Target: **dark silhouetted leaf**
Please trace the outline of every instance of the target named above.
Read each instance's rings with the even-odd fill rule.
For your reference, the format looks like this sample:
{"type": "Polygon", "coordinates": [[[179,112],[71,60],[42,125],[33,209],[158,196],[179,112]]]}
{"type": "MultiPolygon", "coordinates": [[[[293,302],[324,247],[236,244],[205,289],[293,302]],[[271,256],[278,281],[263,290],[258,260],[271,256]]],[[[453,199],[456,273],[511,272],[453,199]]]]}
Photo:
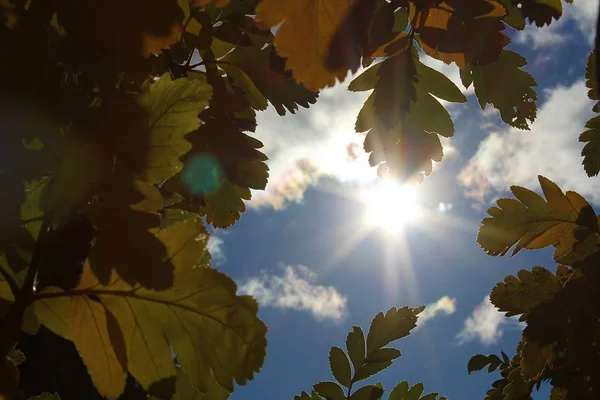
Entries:
{"type": "Polygon", "coordinates": [[[385,313],[379,313],[372,321],[367,337],[367,358],[383,347],[393,341],[409,335],[411,330],[416,327],[417,315],[424,310],[424,306],[416,308],[405,307],[398,309],[392,308],[385,313]]]}
{"type": "Polygon", "coordinates": [[[589,177],[597,176],[600,171],[600,115],[588,120],[585,126],[588,130],[584,131],[579,137],[579,141],[585,143],[581,153],[583,159],[582,163],[587,174],[589,177]]]}
{"type": "Polygon", "coordinates": [[[350,364],[346,355],[342,349],[338,347],[331,347],[329,354],[329,361],[330,369],[335,379],[341,384],[346,387],[350,387],[351,381],[351,371],[350,364]]]}
{"type": "Polygon", "coordinates": [[[488,366],[488,372],[493,372],[502,364],[502,360],[497,356],[493,354],[487,355],[478,354],[470,358],[467,367],[468,373],[470,374],[474,371],[479,371],[488,366]]]}
{"type": "Polygon", "coordinates": [[[531,271],[520,270],[516,276],[508,276],[494,287],[490,295],[490,300],[500,311],[505,312],[507,317],[521,315],[519,320],[524,322],[527,318],[527,313],[540,303],[549,299],[557,292],[561,289],[561,285],[557,278],[553,273],[542,267],[536,266],[531,271]]]}
{"type": "Polygon", "coordinates": [[[461,71],[461,77],[465,86],[469,87],[469,82],[472,81],[475,89],[475,93],[483,110],[487,104],[492,104],[500,113],[502,120],[509,125],[521,129],[529,129],[529,124],[535,120],[537,112],[537,94],[532,87],[537,85],[534,78],[520,67],[526,66],[526,59],[514,52],[506,50],[501,53],[497,61],[483,65],[470,67],[470,74],[465,71],[461,71]]]}
{"type": "Polygon", "coordinates": [[[355,372],[362,365],[365,359],[366,344],[364,334],[361,328],[355,325],[352,330],[348,335],[346,341],[346,348],[349,356],[352,362],[355,372]]]}
{"type": "Polygon", "coordinates": [[[367,378],[383,370],[392,365],[393,360],[401,356],[401,352],[396,349],[392,348],[381,348],[369,355],[362,366],[357,370],[353,378],[353,381],[359,381],[367,378]]]}
{"type": "Polygon", "coordinates": [[[350,400],[377,400],[381,398],[384,392],[383,388],[373,385],[368,385],[362,387],[357,390],[350,396],[350,400]]]}
{"type": "Polygon", "coordinates": [[[347,397],[344,394],[343,389],[337,384],[333,382],[319,382],[313,386],[315,392],[322,396],[327,400],[343,400],[347,397]]]}

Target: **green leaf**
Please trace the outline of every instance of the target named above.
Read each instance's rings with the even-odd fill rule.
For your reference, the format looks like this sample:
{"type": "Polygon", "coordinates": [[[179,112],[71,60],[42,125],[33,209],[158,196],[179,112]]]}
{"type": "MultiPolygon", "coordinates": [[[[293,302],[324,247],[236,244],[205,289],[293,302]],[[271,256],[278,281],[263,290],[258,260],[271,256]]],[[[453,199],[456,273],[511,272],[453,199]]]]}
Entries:
{"type": "Polygon", "coordinates": [[[7,359],[16,365],[19,365],[26,361],[26,357],[24,353],[20,350],[13,346],[9,351],[7,354],[7,359]]]}
{"type": "Polygon", "coordinates": [[[202,215],[206,215],[207,222],[212,223],[214,227],[221,228],[225,228],[235,223],[240,218],[240,214],[246,211],[246,207],[243,200],[251,200],[251,193],[249,189],[234,185],[225,179],[216,192],[205,197],[205,204],[200,210],[202,215]]]}
{"type": "Polygon", "coordinates": [[[357,371],[363,363],[365,359],[366,355],[365,354],[366,346],[364,334],[361,328],[357,326],[353,326],[352,331],[348,335],[346,341],[346,349],[354,367],[354,370],[357,371]]]}
{"type": "Polygon", "coordinates": [[[418,80],[415,62],[415,56],[410,50],[406,49],[392,56],[385,59],[381,64],[377,71],[378,80],[375,85],[374,100],[374,107],[380,124],[385,128],[390,129],[398,125],[406,114],[410,111],[411,106],[417,99],[416,84],[418,80]]]}
{"type": "Polygon", "coordinates": [[[334,377],[338,382],[346,387],[350,387],[351,383],[351,371],[350,364],[346,355],[342,349],[334,346],[330,349],[329,356],[329,363],[331,371],[334,377]]]}
{"type": "Polygon", "coordinates": [[[505,312],[507,317],[521,315],[519,321],[526,321],[528,313],[538,304],[551,298],[557,292],[561,289],[561,285],[557,278],[553,273],[542,267],[536,266],[531,271],[521,270],[518,272],[517,277],[511,276],[507,276],[504,281],[497,284],[492,290],[490,296],[490,300],[500,311],[505,312]]]}
{"type": "Polygon", "coordinates": [[[421,90],[426,91],[439,98],[452,102],[465,103],[467,99],[457,86],[444,74],[418,61],[416,64],[416,70],[418,77],[418,84],[421,90]]]}
{"type": "Polygon", "coordinates": [[[350,396],[350,400],[376,400],[380,399],[383,395],[384,391],[383,389],[377,386],[373,385],[368,385],[362,387],[357,390],[350,396]]]}
{"type": "MultiPolygon", "coordinates": [[[[538,249],[552,245],[556,246],[554,257],[557,261],[571,252],[579,250],[575,244],[582,241],[586,238],[592,236],[595,244],[598,233],[598,224],[596,216],[590,205],[578,194],[570,191],[564,194],[557,185],[540,175],[539,180],[546,200],[534,192],[514,185],[511,189],[517,199],[501,199],[497,201],[497,207],[493,207],[488,210],[489,217],[484,219],[478,233],[477,240],[485,252],[491,255],[505,255],[514,246],[513,255],[517,253],[522,249],[538,249]]],[[[582,247],[582,257],[592,254],[597,251],[597,245],[591,249],[582,247]]]]}
{"type": "Polygon", "coordinates": [[[139,105],[147,114],[148,141],[147,148],[146,165],[139,178],[149,183],[158,184],[165,181],[179,172],[183,166],[180,158],[191,149],[191,144],[183,137],[188,133],[198,128],[201,123],[198,115],[208,104],[212,94],[211,86],[200,78],[192,79],[180,79],[172,80],[169,75],[165,74],[153,84],[146,85],[145,90],[138,96],[137,101],[139,105]]]}
{"type": "Polygon", "coordinates": [[[411,330],[416,327],[417,315],[424,310],[424,306],[413,308],[405,307],[398,309],[394,307],[389,310],[385,314],[381,313],[377,314],[371,324],[367,337],[367,358],[384,346],[396,340],[409,335],[411,330]]]}
{"type": "Polygon", "coordinates": [[[303,392],[299,395],[294,396],[294,400],[322,400],[322,397],[321,397],[313,390],[310,395],[306,392],[303,392]]]}
{"type": "MultiPolygon", "coordinates": [[[[411,388],[409,388],[409,383],[405,381],[400,383],[393,389],[388,398],[388,400],[435,400],[439,394],[435,393],[430,393],[422,397],[421,396],[424,390],[424,387],[422,383],[417,383],[411,388]]],[[[445,397],[441,396],[439,400],[445,400],[445,397]]]]}
{"type": "Polygon", "coordinates": [[[319,382],[313,386],[315,392],[327,400],[344,400],[346,397],[344,393],[342,388],[336,383],[332,382],[319,382]]]}
{"type": "Polygon", "coordinates": [[[597,101],[593,108],[594,112],[600,112],[600,93],[597,86],[596,71],[596,58],[595,51],[592,51],[589,55],[587,60],[586,67],[585,75],[586,81],[586,86],[589,90],[588,91],[588,98],[591,100],[595,100],[597,101]]]}
{"type": "MultiPolygon", "coordinates": [[[[520,67],[526,66],[526,59],[512,51],[505,50],[501,52],[498,61],[482,65],[470,67],[476,95],[483,110],[487,104],[492,104],[500,113],[502,120],[509,125],[521,129],[529,129],[529,123],[535,120],[537,112],[537,94],[532,87],[537,85],[534,78],[520,67]]],[[[467,86],[468,78],[464,77],[462,82],[467,86]]]]}
{"type": "MultiPolygon", "coordinates": [[[[112,315],[116,324],[108,328],[110,340],[123,336],[128,370],[147,391],[155,382],[174,377],[176,372],[173,362],[173,354],[194,385],[201,391],[207,391],[213,376],[219,385],[229,391],[233,391],[233,380],[242,385],[261,367],[265,355],[266,327],[256,316],[257,304],[249,296],[236,296],[236,286],[232,280],[215,270],[208,268],[194,268],[195,263],[204,250],[203,246],[198,246],[195,240],[199,233],[194,220],[187,220],[158,231],[157,238],[167,247],[167,257],[174,267],[173,287],[158,291],[128,284],[114,272],[108,284],[101,284],[86,263],[79,285],[75,289],[59,294],[39,294],[38,300],[64,296],[69,297],[79,305],[90,305],[90,296],[98,300],[91,306],[99,310],[93,315],[101,315],[100,308],[107,310],[104,316],[112,315]]],[[[87,365],[93,362],[88,355],[93,353],[91,346],[99,347],[98,341],[88,340],[81,333],[78,347],[87,365]]],[[[70,320],[71,334],[75,337],[73,311],[70,320]]],[[[122,355],[117,346],[112,342],[119,361],[122,355]]]]}
{"type": "Polygon", "coordinates": [[[579,136],[579,142],[586,143],[582,150],[581,154],[583,158],[583,162],[582,163],[586,172],[589,177],[597,176],[600,171],[600,116],[597,116],[587,121],[585,127],[589,129],[585,131],[579,136]]]}
{"type": "Polygon", "coordinates": [[[401,352],[396,349],[392,348],[382,348],[377,350],[368,356],[365,362],[357,371],[352,381],[359,381],[367,378],[379,372],[392,365],[393,360],[401,356],[401,352]]]}
{"type": "Polygon", "coordinates": [[[506,10],[506,15],[502,18],[504,22],[514,28],[514,29],[521,30],[525,29],[526,23],[520,8],[511,0],[498,0],[502,4],[506,10]]]}
{"type": "Polygon", "coordinates": [[[316,102],[317,93],[309,90],[294,80],[284,67],[285,60],[275,53],[273,46],[263,47],[259,41],[252,46],[246,47],[237,46],[235,50],[225,56],[222,61],[229,63],[220,65],[235,84],[244,90],[254,108],[261,110],[266,108],[265,98],[274,106],[279,115],[285,115],[286,110],[293,113],[301,106],[307,108],[316,102]]]}
{"type": "Polygon", "coordinates": [[[502,364],[502,360],[497,356],[493,354],[486,355],[478,354],[470,358],[467,368],[469,375],[474,371],[479,371],[489,365],[488,372],[492,372],[498,368],[502,364]]]}
{"type": "MultiPolygon", "coordinates": [[[[214,379],[214,377],[209,383],[207,392],[201,392],[196,388],[193,385],[190,379],[179,366],[176,366],[176,381],[175,392],[169,400],[225,400],[230,397],[230,393],[218,385],[214,379]]],[[[159,400],[158,398],[151,396],[149,400],[159,400]]]]}
{"type": "Polygon", "coordinates": [[[547,345],[542,345],[533,341],[525,341],[520,351],[521,359],[521,374],[525,381],[537,380],[541,376],[547,364],[551,364],[554,359],[554,352],[555,348],[553,344],[547,345]]]}

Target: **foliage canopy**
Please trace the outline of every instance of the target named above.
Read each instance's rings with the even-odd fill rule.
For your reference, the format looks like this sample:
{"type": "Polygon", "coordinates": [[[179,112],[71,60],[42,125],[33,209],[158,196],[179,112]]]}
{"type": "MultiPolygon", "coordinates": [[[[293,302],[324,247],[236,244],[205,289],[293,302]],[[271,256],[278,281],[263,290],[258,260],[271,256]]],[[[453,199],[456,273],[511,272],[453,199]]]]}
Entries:
{"type": "MultiPolygon", "coordinates": [[[[508,126],[527,130],[537,115],[535,80],[525,69],[527,60],[508,48],[511,32],[532,24],[543,27],[562,17],[561,0],[228,0],[0,0],[0,127],[0,336],[0,396],[9,399],[107,398],[112,399],[223,399],[258,373],[265,357],[267,327],[257,317],[257,304],[251,297],[238,295],[234,281],[210,266],[205,223],[224,229],[238,221],[254,191],[265,189],[269,175],[262,143],[253,137],[257,113],[272,105],[281,116],[316,103],[319,91],[362,69],[349,85],[349,91],[372,91],[356,119],[356,132],[365,134],[364,149],[382,177],[421,182],[444,157],[440,137],[453,137],[456,128],[442,101],[465,103],[463,91],[444,75],[422,63],[428,56],[459,67],[463,87],[472,87],[482,109],[491,104],[508,126]],[[51,381],[35,375],[55,346],[69,367],[51,381]],[[68,383],[74,376],[82,377],[79,390],[68,383]],[[18,348],[38,349],[24,355],[18,348]]],[[[513,199],[500,199],[483,222],[477,240],[490,256],[555,246],[556,274],[540,266],[506,278],[491,291],[491,302],[509,317],[517,316],[527,324],[515,356],[477,355],[468,363],[468,371],[500,369],[502,376],[488,393],[486,399],[526,399],[543,380],[552,383],[552,400],[600,398],[600,316],[598,259],[600,227],[594,210],[578,193],[563,191],[547,178],[539,177],[544,198],[526,188],[512,187],[513,199]]],[[[328,359],[335,381],[321,382],[295,399],[374,400],[385,396],[382,384],[355,386],[388,367],[402,355],[389,344],[409,334],[423,308],[404,307],[376,315],[367,334],[355,326],[348,336],[345,350],[332,346],[328,359]]],[[[581,135],[583,166],[590,177],[600,172],[600,116],[593,117],[581,135]]],[[[389,392],[388,400],[436,400],[437,393],[423,395],[423,385],[401,382],[389,392]]],[[[591,100],[600,101],[594,52],[587,62],[586,82],[591,100]]]]}

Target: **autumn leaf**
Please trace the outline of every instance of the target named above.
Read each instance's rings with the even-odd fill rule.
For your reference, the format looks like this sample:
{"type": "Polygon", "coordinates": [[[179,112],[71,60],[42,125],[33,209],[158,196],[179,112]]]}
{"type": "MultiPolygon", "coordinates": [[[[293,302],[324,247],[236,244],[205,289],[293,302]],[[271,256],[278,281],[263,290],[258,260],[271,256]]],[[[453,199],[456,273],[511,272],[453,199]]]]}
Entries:
{"type": "Polygon", "coordinates": [[[482,110],[490,103],[500,111],[501,119],[509,125],[521,129],[529,129],[529,124],[535,120],[537,112],[537,94],[532,87],[537,85],[535,79],[528,73],[521,68],[526,65],[526,59],[514,52],[506,50],[501,53],[497,61],[484,65],[469,67],[461,72],[461,78],[465,87],[469,87],[472,82],[482,110]]]}
{"type": "MultiPolygon", "coordinates": [[[[112,366],[125,365],[127,369],[147,391],[158,381],[172,378],[176,373],[172,353],[195,387],[204,392],[208,390],[213,376],[218,384],[229,391],[233,391],[233,380],[243,385],[263,363],[266,327],[256,316],[257,307],[255,301],[246,296],[236,296],[236,286],[229,278],[211,268],[194,268],[196,258],[205,250],[195,239],[198,229],[195,221],[187,220],[158,231],[157,236],[168,250],[167,256],[175,268],[173,286],[163,291],[148,290],[138,285],[131,286],[114,273],[108,284],[104,285],[95,277],[88,262],[85,267],[79,284],[75,289],[63,292],[43,292],[37,295],[37,301],[53,302],[64,297],[70,298],[71,312],[69,319],[70,331],[98,389],[103,389],[98,385],[110,374],[112,380],[119,376],[106,369],[89,368],[91,366],[109,359],[112,366]],[[97,325],[80,326],[80,312],[88,312],[92,306],[97,325]],[[114,357],[99,356],[95,353],[101,345],[113,350],[114,357]],[[98,299],[91,304],[89,297],[98,299]],[[123,345],[118,345],[118,340],[124,340],[123,345]]],[[[105,397],[113,394],[103,390],[105,397]]]]}
{"type": "MultiPolygon", "coordinates": [[[[501,199],[497,201],[497,206],[488,210],[489,217],[483,220],[476,240],[489,255],[505,255],[514,245],[513,256],[522,249],[538,249],[552,245],[556,246],[554,257],[557,261],[573,252],[578,252],[577,243],[584,242],[586,238],[591,238],[594,245],[590,253],[597,251],[598,224],[595,213],[589,204],[579,194],[569,191],[564,194],[558,186],[546,178],[540,176],[539,180],[546,199],[527,189],[516,186],[510,188],[516,199],[501,199]]],[[[589,255],[590,248],[582,248],[584,252],[589,255]]]]}
{"type": "Polygon", "coordinates": [[[346,77],[347,69],[343,68],[329,70],[325,64],[327,55],[334,36],[342,26],[347,16],[351,11],[357,0],[352,0],[334,3],[324,0],[291,0],[284,2],[277,0],[262,0],[256,8],[257,21],[265,27],[271,28],[279,25],[274,41],[278,54],[286,59],[286,69],[291,70],[294,78],[305,85],[309,89],[314,91],[334,85],[337,79],[341,81],[346,77]]]}
{"type": "Polygon", "coordinates": [[[477,0],[468,2],[447,1],[426,3],[427,7],[421,8],[415,3],[409,2],[409,21],[414,21],[414,31],[419,34],[418,40],[423,51],[427,54],[440,59],[447,63],[455,62],[460,68],[469,65],[481,65],[496,61],[502,50],[509,42],[508,37],[502,33],[504,26],[500,19],[506,12],[505,8],[498,2],[493,0],[477,0]]]}
{"type": "Polygon", "coordinates": [[[525,270],[520,270],[516,276],[507,276],[504,281],[497,284],[492,290],[490,296],[490,301],[501,311],[506,313],[506,317],[520,315],[519,321],[525,321],[527,318],[527,313],[540,303],[549,299],[557,292],[561,289],[561,285],[557,278],[553,273],[542,267],[536,266],[531,271],[525,270]]]}

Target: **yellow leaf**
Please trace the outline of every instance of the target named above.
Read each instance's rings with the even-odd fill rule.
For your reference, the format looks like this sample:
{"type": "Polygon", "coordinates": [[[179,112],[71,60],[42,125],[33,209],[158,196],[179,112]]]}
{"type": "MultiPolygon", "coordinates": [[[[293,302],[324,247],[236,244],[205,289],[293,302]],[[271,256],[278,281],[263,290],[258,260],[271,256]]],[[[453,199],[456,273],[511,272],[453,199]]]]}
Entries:
{"type": "MultiPolygon", "coordinates": [[[[53,298],[46,298],[36,301],[33,305],[39,322],[54,333],[70,341],[71,337],[69,325],[69,312],[70,306],[68,297],[55,297],[53,298]]],[[[47,287],[42,290],[42,293],[63,293],[62,289],[55,287],[47,287]]]]}
{"type": "Polygon", "coordinates": [[[513,256],[522,249],[539,249],[552,245],[557,246],[554,256],[556,260],[562,259],[565,255],[572,251],[585,250],[587,254],[580,254],[576,259],[582,259],[600,250],[597,244],[599,234],[598,221],[592,208],[581,196],[574,192],[569,192],[565,195],[557,185],[541,175],[539,179],[546,200],[532,191],[515,185],[511,189],[516,199],[498,199],[497,207],[493,207],[488,210],[489,218],[485,218],[479,231],[477,241],[486,252],[491,255],[505,255],[514,245],[513,256]],[[584,246],[579,249],[577,243],[586,241],[592,235],[593,246],[584,246]]]}
{"type": "Polygon", "coordinates": [[[324,64],[333,38],[356,2],[356,0],[263,0],[256,9],[258,23],[270,28],[281,25],[275,35],[274,44],[280,56],[287,58],[286,69],[291,70],[295,79],[303,84],[309,89],[315,91],[325,87],[333,86],[337,79],[341,81],[346,77],[347,69],[329,70],[324,64]]]}
{"type": "Polygon", "coordinates": [[[102,395],[110,399],[117,399],[124,390],[127,375],[122,333],[115,321],[102,304],[85,296],[73,296],[70,302],[70,324],[72,338],[86,366],[96,388],[102,395]]]}

